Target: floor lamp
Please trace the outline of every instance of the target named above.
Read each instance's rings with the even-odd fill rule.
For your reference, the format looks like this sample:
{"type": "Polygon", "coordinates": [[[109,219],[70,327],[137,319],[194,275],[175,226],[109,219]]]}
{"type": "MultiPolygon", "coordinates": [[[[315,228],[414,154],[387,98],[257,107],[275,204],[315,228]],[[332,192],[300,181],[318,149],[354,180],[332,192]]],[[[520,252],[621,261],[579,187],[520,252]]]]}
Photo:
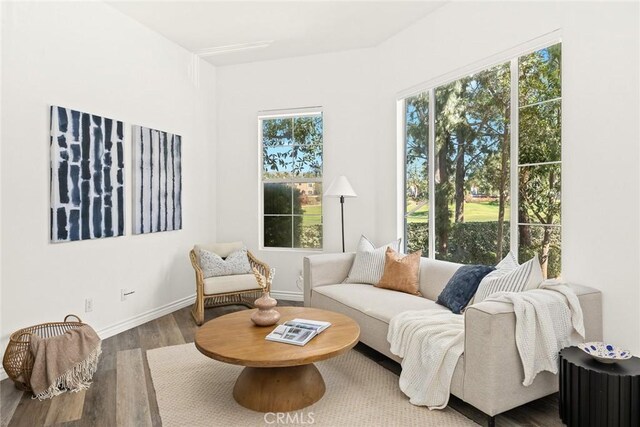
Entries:
{"type": "Polygon", "coordinates": [[[334,179],[329,186],[329,188],[325,191],[324,196],[329,197],[339,197],[341,206],[341,215],[342,237],[342,249],[345,253],[344,225],[344,197],[357,197],[357,195],[353,189],[349,182],[345,176],[341,175],[334,179]]]}

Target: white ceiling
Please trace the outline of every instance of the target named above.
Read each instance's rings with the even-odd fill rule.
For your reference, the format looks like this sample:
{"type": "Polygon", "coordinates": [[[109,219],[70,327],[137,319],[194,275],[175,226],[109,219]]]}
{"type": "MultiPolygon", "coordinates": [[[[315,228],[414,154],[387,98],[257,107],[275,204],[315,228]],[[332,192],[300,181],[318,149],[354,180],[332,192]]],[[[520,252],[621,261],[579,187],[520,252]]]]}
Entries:
{"type": "Polygon", "coordinates": [[[267,41],[273,41],[268,47],[222,53],[202,57],[216,66],[314,54],[375,46],[441,6],[445,2],[437,1],[207,1],[108,1],[110,5],[160,34],[191,51],[197,53],[207,49],[267,41]]]}

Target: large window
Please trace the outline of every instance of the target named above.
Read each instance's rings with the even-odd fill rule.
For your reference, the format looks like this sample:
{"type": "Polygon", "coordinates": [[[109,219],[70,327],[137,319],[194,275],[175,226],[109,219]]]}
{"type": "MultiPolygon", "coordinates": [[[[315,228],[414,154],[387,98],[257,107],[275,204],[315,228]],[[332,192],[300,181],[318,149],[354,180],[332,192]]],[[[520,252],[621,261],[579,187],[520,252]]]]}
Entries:
{"type": "Polygon", "coordinates": [[[261,156],[262,229],[262,246],[274,248],[322,249],[322,175],[323,153],[323,121],[321,111],[278,115],[259,116],[261,156]]]}
{"type": "Polygon", "coordinates": [[[431,257],[457,262],[495,264],[511,249],[523,261],[538,253],[545,276],[556,277],[560,272],[561,81],[560,76],[561,44],[556,44],[423,92],[404,100],[405,140],[405,175],[404,231],[407,250],[421,249],[431,257]]]}

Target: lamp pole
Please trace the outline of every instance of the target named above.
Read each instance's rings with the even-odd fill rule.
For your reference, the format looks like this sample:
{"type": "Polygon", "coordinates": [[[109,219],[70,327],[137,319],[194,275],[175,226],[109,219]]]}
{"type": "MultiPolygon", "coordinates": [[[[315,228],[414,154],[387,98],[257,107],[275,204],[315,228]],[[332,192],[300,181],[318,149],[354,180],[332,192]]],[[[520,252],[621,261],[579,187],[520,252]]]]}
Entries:
{"type": "Polygon", "coordinates": [[[342,195],[340,196],[341,210],[341,217],[342,237],[342,248],[343,254],[345,251],[345,246],[344,227],[344,196],[342,195]]]}

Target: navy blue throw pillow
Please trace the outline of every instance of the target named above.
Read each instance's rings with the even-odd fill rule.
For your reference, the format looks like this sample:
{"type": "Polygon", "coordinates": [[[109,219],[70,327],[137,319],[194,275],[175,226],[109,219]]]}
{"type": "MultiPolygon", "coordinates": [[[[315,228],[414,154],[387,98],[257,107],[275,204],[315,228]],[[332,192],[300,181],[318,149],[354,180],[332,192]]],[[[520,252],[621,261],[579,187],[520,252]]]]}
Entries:
{"type": "Polygon", "coordinates": [[[488,274],[496,268],[483,265],[464,265],[459,268],[451,278],[437,299],[437,303],[446,307],[456,314],[461,314],[462,311],[473,297],[482,279],[488,274]]]}

